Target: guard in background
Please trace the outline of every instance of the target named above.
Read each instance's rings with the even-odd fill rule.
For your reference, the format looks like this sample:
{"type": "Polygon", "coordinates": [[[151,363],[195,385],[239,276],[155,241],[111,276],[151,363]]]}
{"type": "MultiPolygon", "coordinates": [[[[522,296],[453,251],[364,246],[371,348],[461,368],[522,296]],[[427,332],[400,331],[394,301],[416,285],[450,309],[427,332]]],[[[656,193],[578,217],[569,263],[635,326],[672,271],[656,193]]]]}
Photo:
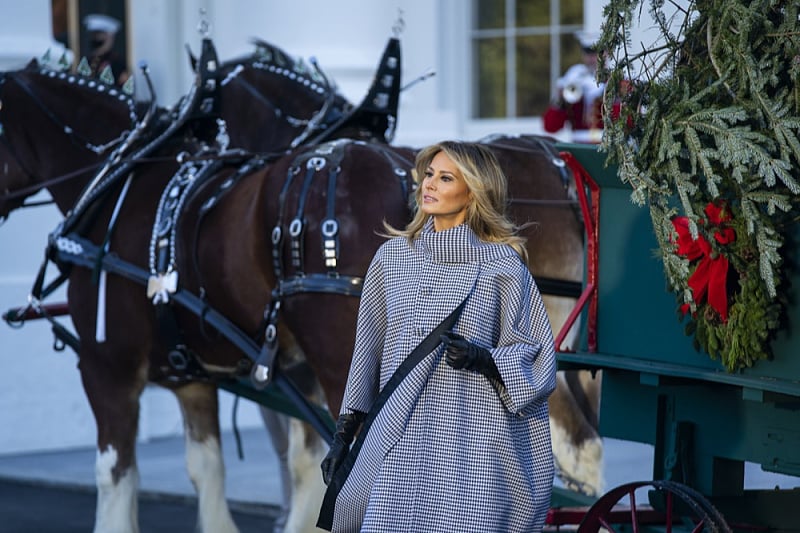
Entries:
{"type": "Polygon", "coordinates": [[[596,46],[597,36],[583,32],[575,34],[580,42],[584,62],[570,67],[557,82],[558,93],[546,110],[543,118],[544,128],[547,133],[557,133],[569,124],[572,136],[570,140],[577,143],[600,143],[602,136],[603,125],[602,108],[602,99],[604,84],[597,82],[598,51],[596,46]]]}
{"type": "Polygon", "coordinates": [[[84,24],[88,33],[88,51],[86,55],[93,74],[98,75],[108,66],[110,66],[116,84],[123,85],[130,75],[125,59],[119,56],[114,49],[115,39],[121,25],[120,21],[110,16],[99,14],[89,14],[84,19],[84,24]]]}

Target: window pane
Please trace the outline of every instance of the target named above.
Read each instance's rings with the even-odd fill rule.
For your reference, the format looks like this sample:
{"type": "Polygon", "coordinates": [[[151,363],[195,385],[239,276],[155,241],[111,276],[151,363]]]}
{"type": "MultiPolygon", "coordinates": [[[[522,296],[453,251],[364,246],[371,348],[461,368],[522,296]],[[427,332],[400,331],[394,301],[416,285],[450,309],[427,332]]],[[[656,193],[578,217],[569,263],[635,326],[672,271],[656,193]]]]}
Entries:
{"type": "Polygon", "coordinates": [[[481,39],[475,42],[475,72],[477,76],[476,92],[474,96],[474,115],[479,118],[502,118],[506,116],[506,72],[505,61],[506,51],[505,40],[501,38],[481,39]]]}
{"type": "Polygon", "coordinates": [[[550,42],[548,36],[530,36],[517,39],[517,110],[518,116],[525,117],[541,115],[544,111],[550,98],[550,42]]]}
{"type": "Polygon", "coordinates": [[[534,117],[543,113],[551,97],[551,90],[556,81],[553,77],[561,75],[571,66],[582,62],[583,56],[575,31],[583,26],[584,0],[472,0],[472,7],[475,11],[475,29],[480,30],[507,30],[505,39],[485,36],[498,35],[496,31],[473,34],[473,56],[472,113],[475,118],[516,118],[507,115],[509,108],[515,109],[515,117],[534,117]],[[515,69],[512,79],[516,86],[508,87],[508,68],[515,69]],[[514,27],[506,27],[506,17],[513,20],[514,27]],[[559,13],[555,18],[551,17],[554,12],[559,13]],[[513,51],[506,46],[514,46],[513,51]],[[507,14],[506,9],[514,10],[507,14]]]}
{"type": "Polygon", "coordinates": [[[550,7],[549,9],[550,0],[517,0],[516,9],[516,23],[517,27],[546,26],[550,24],[550,7]]]}
{"type": "Polygon", "coordinates": [[[583,25],[583,0],[560,0],[560,16],[561,18],[560,23],[563,25],[583,25]]]}
{"type": "Polygon", "coordinates": [[[576,36],[572,33],[567,33],[560,36],[561,48],[561,65],[560,72],[563,74],[570,66],[583,62],[583,55],[581,50],[580,43],[576,36]]]}
{"type": "Polygon", "coordinates": [[[476,13],[475,11],[476,29],[496,29],[505,27],[505,0],[476,0],[475,5],[476,13]]]}

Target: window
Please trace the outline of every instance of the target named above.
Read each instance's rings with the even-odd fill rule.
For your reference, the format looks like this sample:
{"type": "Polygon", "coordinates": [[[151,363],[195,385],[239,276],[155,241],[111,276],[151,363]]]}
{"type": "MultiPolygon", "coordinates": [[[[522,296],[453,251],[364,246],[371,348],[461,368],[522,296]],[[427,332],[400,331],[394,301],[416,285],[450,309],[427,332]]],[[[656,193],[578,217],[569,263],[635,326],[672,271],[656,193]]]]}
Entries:
{"type": "Polygon", "coordinates": [[[581,49],[575,33],[583,29],[583,0],[474,0],[471,34],[474,83],[472,118],[510,118],[540,116],[547,105],[556,79],[570,66],[581,61],[581,49]]]}
{"type": "Polygon", "coordinates": [[[86,57],[90,67],[97,75],[107,66],[111,67],[114,80],[121,85],[128,78],[127,55],[126,0],[51,0],[53,32],[54,38],[74,53],[75,68],[82,57],[86,57]]]}

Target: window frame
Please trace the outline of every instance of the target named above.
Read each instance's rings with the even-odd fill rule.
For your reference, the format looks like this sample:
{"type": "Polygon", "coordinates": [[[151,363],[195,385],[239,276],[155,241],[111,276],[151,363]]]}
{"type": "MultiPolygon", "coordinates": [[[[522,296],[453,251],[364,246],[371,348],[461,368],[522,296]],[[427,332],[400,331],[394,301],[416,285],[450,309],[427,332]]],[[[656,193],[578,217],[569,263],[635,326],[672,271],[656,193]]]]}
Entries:
{"type": "Polygon", "coordinates": [[[521,37],[549,35],[550,49],[549,82],[549,95],[555,94],[557,80],[563,74],[561,64],[561,40],[564,35],[574,34],[585,28],[587,1],[583,0],[584,24],[568,24],[552,23],[561,19],[560,0],[549,0],[549,25],[545,26],[516,28],[516,0],[505,0],[505,24],[503,28],[477,29],[477,0],[473,0],[470,4],[464,26],[466,47],[466,79],[470,80],[464,111],[469,122],[492,124],[520,123],[528,124],[541,122],[541,115],[517,116],[517,87],[518,83],[516,70],[517,58],[517,39],[521,37]],[[475,59],[476,41],[482,38],[503,38],[505,42],[505,117],[477,117],[478,87],[475,59]]]}

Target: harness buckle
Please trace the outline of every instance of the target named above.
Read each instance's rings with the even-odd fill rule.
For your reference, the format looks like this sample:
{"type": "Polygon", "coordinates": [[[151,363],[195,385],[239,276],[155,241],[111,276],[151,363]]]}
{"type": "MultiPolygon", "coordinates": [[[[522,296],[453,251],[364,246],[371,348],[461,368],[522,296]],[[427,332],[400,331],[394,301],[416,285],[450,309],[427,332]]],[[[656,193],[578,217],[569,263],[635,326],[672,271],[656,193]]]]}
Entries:
{"type": "Polygon", "coordinates": [[[269,324],[265,331],[265,342],[272,343],[276,339],[277,335],[277,329],[274,324],[269,324]]]}
{"type": "Polygon", "coordinates": [[[173,368],[180,371],[186,370],[188,366],[188,359],[182,349],[182,346],[177,346],[168,352],[168,361],[170,365],[173,368]]]}
{"type": "Polygon", "coordinates": [[[315,171],[319,171],[325,167],[326,163],[326,159],[322,157],[311,157],[307,163],[307,169],[314,169],[315,171]]]}
{"type": "Polygon", "coordinates": [[[301,234],[302,230],[303,222],[298,218],[294,218],[290,224],[289,228],[289,232],[291,237],[297,237],[301,234]]]}
{"type": "Polygon", "coordinates": [[[331,219],[326,219],[321,226],[321,231],[323,235],[328,238],[334,237],[338,232],[338,221],[331,219]]]}
{"type": "Polygon", "coordinates": [[[282,237],[282,230],[280,226],[275,226],[272,231],[271,236],[271,240],[273,245],[275,245],[279,244],[282,237]]]}

